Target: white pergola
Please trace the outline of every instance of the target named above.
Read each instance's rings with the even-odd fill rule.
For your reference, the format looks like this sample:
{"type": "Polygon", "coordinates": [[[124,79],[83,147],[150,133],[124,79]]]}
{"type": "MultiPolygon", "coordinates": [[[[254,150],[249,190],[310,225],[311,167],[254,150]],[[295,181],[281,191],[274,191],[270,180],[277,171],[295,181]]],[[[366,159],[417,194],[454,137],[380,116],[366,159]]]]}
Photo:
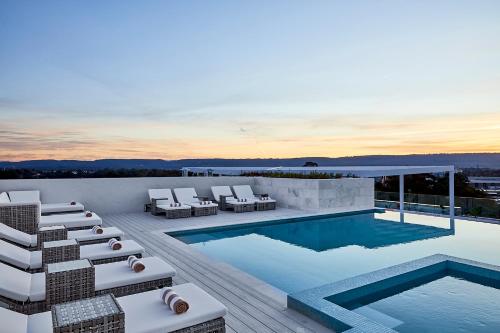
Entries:
{"type": "Polygon", "coordinates": [[[388,176],[399,176],[399,191],[400,211],[401,217],[403,220],[404,206],[404,176],[407,175],[431,173],[449,173],[449,195],[450,219],[454,219],[455,215],[454,184],[454,180],[455,166],[338,166],[325,166],[323,167],[186,167],[182,168],[183,176],[187,176],[189,172],[202,173],[208,176],[211,172],[223,175],[239,175],[251,172],[281,172],[302,173],[306,174],[315,172],[320,173],[342,174],[344,176],[352,175],[353,176],[369,178],[388,176]]]}

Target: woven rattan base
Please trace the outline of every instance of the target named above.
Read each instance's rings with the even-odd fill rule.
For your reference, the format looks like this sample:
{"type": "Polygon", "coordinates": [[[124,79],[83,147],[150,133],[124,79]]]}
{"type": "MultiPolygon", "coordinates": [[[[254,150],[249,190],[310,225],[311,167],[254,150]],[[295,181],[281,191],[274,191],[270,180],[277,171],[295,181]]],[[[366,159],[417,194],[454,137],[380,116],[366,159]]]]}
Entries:
{"type": "Polygon", "coordinates": [[[142,253],[135,253],[137,254],[132,254],[124,256],[114,257],[109,258],[97,259],[91,260],[91,262],[95,265],[110,263],[124,261],[126,261],[130,255],[134,255],[138,258],[142,258],[142,253]]]}
{"type": "Polygon", "coordinates": [[[97,244],[106,243],[112,238],[114,238],[118,240],[119,242],[121,239],[121,237],[108,237],[110,238],[105,238],[93,239],[81,241],[79,239],[78,243],[81,245],[88,245],[97,244]]]}
{"type": "Polygon", "coordinates": [[[29,315],[41,312],[47,311],[48,307],[45,301],[29,302],[21,302],[17,301],[1,296],[0,297],[0,303],[5,304],[6,308],[16,312],[25,314],[29,315]]]}
{"type": "Polygon", "coordinates": [[[188,209],[177,209],[165,210],[165,217],[168,219],[187,218],[192,216],[192,213],[190,208],[186,208],[188,209]]]}
{"type": "Polygon", "coordinates": [[[224,318],[217,318],[217,319],[209,321],[192,326],[184,328],[179,330],[173,331],[170,333],[225,333],[226,331],[225,326],[225,322],[224,318]]]}
{"type": "Polygon", "coordinates": [[[216,215],[218,211],[218,207],[216,206],[210,206],[208,207],[193,207],[193,215],[197,217],[200,216],[216,215]]]}
{"type": "Polygon", "coordinates": [[[256,202],[256,210],[259,211],[272,210],[276,209],[276,202],[256,202]]]}

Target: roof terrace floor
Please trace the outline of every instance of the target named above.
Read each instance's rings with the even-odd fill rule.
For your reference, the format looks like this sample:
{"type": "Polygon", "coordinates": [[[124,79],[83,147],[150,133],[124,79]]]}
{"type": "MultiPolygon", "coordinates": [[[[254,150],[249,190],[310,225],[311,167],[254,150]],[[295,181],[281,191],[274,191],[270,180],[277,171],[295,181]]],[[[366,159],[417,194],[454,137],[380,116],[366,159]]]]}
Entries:
{"type": "Polygon", "coordinates": [[[301,333],[312,332],[333,332],[293,310],[286,308],[286,295],[281,291],[227,264],[215,260],[204,255],[178,240],[165,234],[165,232],[262,221],[311,215],[301,211],[282,208],[276,210],[270,211],[237,214],[230,212],[221,212],[214,216],[167,220],[162,216],[153,216],[148,213],[133,213],[110,215],[103,216],[104,225],[118,227],[126,233],[126,237],[135,240],[145,248],[148,254],[160,257],[170,263],[176,269],[177,274],[174,278],[174,284],[189,282],[195,283],[224,304],[229,309],[226,318],[227,332],[297,332],[301,333]]]}

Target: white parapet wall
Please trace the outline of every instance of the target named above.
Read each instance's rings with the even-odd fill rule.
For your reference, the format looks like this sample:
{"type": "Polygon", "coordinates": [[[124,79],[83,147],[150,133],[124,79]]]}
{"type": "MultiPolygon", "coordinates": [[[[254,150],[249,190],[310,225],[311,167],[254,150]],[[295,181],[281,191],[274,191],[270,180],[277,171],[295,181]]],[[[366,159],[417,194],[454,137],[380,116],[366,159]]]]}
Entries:
{"type": "Polygon", "coordinates": [[[165,188],[194,187],[200,196],[207,196],[213,199],[210,187],[216,185],[249,185],[253,187],[255,193],[267,193],[277,200],[279,207],[283,207],[308,211],[333,212],[344,212],[370,209],[374,208],[374,179],[364,178],[317,179],[295,179],[252,177],[145,177],[143,178],[94,178],[72,179],[26,179],[0,180],[0,192],[18,190],[39,190],[41,194],[41,200],[46,203],[76,201],[82,202],[86,207],[100,214],[111,214],[137,212],[143,211],[144,203],[148,202],[147,190],[153,188],[165,188]]]}
{"type": "Polygon", "coordinates": [[[275,178],[255,177],[255,189],[257,193],[267,193],[278,201],[279,206],[289,208],[311,211],[332,212],[344,212],[364,210],[374,208],[374,180],[371,178],[351,178],[329,179],[305,179],[275,178]]]}
{"type": "Polygon", "coordinates": [[[249,185],[254,186],[255,179],[251,177],[145,177],[141,178],[94,178],[72,179],[22,179],[0,180],[0,192],[18,190],[40,190],[42,203],[77,201],[82,202],[85,206],[99,214],[111,214],[137,212],[142,211],[145,204],[148,200],[147,190],[155,188],[167,188],[194,187],[198,195],[212,197],[210,186],[218,185],[249,185]]]}

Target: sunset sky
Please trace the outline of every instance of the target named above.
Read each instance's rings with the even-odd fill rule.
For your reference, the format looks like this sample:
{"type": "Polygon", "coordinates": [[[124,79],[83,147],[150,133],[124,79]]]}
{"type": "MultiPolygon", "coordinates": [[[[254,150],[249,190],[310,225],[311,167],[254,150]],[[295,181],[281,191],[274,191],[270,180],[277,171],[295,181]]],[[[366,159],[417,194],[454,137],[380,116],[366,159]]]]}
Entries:
{"type": "Polygon", "coordinates": [[[160,158],[167,159],[217,157],[238,158],[253,157],[338,156],[350,155],[473,152],[500,152],[500,1],[279,1],[275,0],[255,1],[17,1],[0,1],[0,160],[131,158],[160,158]]]}

